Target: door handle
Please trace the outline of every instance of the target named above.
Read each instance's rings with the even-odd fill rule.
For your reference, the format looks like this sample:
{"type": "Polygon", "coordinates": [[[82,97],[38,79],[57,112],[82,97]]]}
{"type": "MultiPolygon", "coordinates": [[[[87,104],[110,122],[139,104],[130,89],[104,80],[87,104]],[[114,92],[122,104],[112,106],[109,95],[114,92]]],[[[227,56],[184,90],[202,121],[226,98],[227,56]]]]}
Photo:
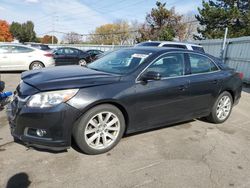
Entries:
{"type": "Polygon", "coordinates": [[[218,80],[216,79],[210,82],[213,84],[217,84],[218,82],[218,80]]]}
{"type": "Polygon", "coordinates": [[[7,58],[7,56],[3,56],[2,58],[7,58]]]}
{"type": "Polygon", "coordinates": [[[187,89],[189,87],[186,85],[180,85],[179,88],[179,90],[183,91],[187,89]]]}

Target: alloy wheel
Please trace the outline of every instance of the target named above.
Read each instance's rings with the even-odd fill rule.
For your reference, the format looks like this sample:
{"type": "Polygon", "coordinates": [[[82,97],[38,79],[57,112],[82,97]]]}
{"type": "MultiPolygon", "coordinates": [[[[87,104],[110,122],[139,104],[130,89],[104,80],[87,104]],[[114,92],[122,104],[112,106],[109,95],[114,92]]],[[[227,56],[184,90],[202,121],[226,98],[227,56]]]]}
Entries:
{"type": "Polygon", "coordinates": [[[86,128],[85,129],[85,140],[88,145],[89,146],[94,149],[104,149],[108,147],[115,142],[119,134],[120,130],[120,122],[118,118],[114,113],[110,112],[100,112],[92,117],[87,124],[86,128]]]}
{"type": "Polygon", "coordinates": [[[217,106],[216,113],[217,118],[222,121],[226,119],[229,115],[231,110],[232,104],[231,100],[229,96],[223,96],[219,101],[217,106]]]}
{"type": "Polygon", "coordinates": [[[43,68],[43,65],[41,63],[37,62],[36,62],[32,64],[31,70],[35,70],[43,68]]]}

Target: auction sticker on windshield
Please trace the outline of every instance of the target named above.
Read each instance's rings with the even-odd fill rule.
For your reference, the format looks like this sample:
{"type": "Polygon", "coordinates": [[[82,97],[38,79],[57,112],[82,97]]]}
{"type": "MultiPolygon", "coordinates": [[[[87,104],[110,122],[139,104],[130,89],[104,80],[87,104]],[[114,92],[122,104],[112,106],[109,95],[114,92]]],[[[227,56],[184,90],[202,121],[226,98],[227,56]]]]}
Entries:
{"type": "Polygon", "coordinates": [[[145,59],[146,58],[150,55],[148,54],[133,54],[132,57],[137,58],[145,59]]]}

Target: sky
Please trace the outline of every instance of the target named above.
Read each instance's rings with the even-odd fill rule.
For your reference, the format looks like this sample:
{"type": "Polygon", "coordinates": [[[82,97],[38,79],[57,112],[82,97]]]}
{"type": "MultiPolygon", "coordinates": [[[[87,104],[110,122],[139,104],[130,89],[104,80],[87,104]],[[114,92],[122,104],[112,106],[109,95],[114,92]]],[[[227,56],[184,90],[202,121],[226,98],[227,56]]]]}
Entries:
{"type": "MultiPolygon", "coordinates": [[[[88,33],[95,30],[96,27],[107,23],[111,23],[119,19],[124,19],[130,21],[136,20],[139,22],[144,22],[146,14],[155,6],[156,0],[84,0],[0,0],[0,19],[6,20],[10,23],[14,21],[19,22],[25,22],[29,20],[33,21],[35,25],[35,30],[38,36],[42,36],[46,34],[51,34],[50,32],[54,30],[67,33],[72,31],[81,34],[88,33]]],[[[181,14],[197,13],[197,7],[201,5],[201,0],[160,0],[167,3],[167,8],[175,7],[176,11],[181,14]]],[[[56,33],[56,36],[63,35],[56,33]]]]}

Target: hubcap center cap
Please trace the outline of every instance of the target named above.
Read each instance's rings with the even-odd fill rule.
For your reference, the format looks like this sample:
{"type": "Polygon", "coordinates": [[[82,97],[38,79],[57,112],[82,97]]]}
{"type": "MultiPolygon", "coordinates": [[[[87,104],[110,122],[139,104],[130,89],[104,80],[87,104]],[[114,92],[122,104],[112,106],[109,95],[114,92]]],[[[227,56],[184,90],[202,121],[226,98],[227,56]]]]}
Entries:
{"type": "Polygon", "coordinates": [[[100,125],[98,128],[99,132],[103,132],[105,129],[105,125],[100,125]]]}

